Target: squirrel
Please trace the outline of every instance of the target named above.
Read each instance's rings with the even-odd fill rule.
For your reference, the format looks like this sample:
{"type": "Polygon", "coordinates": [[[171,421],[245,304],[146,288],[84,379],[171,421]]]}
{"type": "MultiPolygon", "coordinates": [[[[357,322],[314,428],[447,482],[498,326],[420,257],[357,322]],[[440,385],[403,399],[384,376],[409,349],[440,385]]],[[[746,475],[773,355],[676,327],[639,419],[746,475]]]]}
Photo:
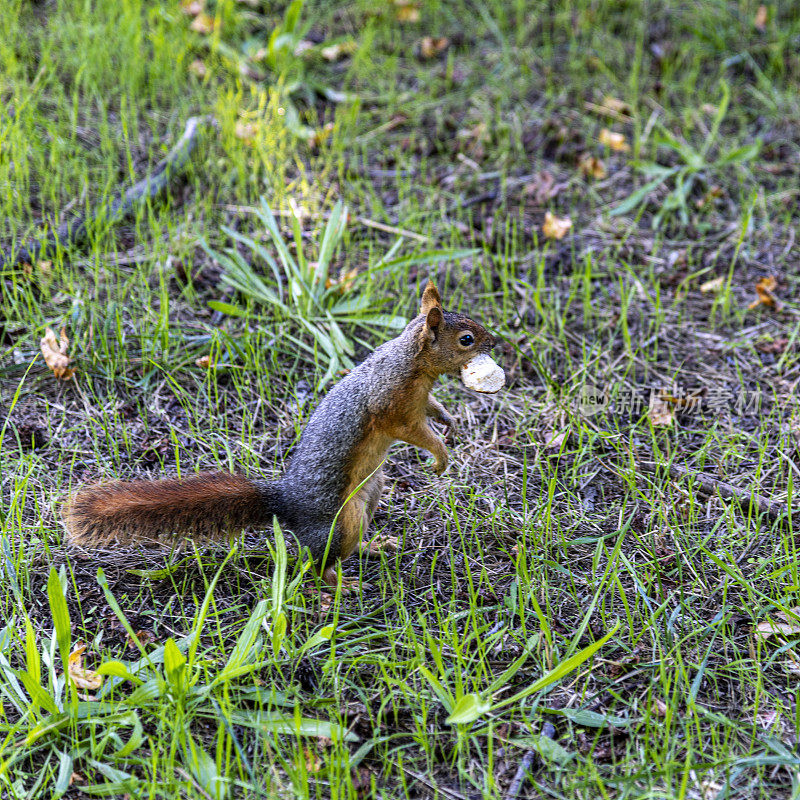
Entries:
{"type": "Polygon", "coordinates": [[[336,587],[336,559],[347,559],[368,529],[384,485],[383,463],[391,445],[398,440],[429,450],[434,456],[433,471],[440,476],[449,462],[445,445],[428,424],[429,417],[455,431],[457,422],[430,392],[439,374],[459,375],[468,387],[490,393],[498,392],[505,380],[503,371],[488,354],[497,341],[482,325],[461,314],[443,310],[439,292],[430,280],[423,293],[419,313],[397,337],[380,346],[336,384],[314,410],[289,460],[285,473],[276,481],[254,480],[238,474],[211,472],[180,479],[120,481],[83,487],[67,505],[64,518],[68,543],[89,548],[128,543],[168,545],[183,537],[198,542],[234,537],[245,526],[267,526],[275,515],[281,525],[291,531],[301,546],[308,546],[324,583],[336,587]]]}

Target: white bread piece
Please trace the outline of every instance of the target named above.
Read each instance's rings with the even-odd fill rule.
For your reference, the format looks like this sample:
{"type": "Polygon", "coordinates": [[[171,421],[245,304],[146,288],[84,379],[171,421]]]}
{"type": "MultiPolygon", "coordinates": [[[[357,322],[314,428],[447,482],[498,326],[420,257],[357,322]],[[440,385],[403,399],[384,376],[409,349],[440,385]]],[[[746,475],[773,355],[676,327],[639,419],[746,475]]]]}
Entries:
{"type": "Polygon", "coordinates": [[[488,354],[479,354],[466,363],[461,369],[461,375],[462,381],[466,387],[484,393],[497,393],[505,384],[505,375],[503,370],[488,354]]]}

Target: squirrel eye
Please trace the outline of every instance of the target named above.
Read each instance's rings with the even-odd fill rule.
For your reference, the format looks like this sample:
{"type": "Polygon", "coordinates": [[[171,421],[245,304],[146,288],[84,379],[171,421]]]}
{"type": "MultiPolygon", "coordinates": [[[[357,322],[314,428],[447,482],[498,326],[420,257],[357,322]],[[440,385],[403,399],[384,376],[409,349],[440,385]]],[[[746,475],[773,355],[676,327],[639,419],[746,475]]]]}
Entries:
{"type": "Polygon", "coordinates": [[[474,340],[473,336],[470,334],[463,334],[459,339],[459,343],[463,346],[467,347],[473,344],[474,340]]]}

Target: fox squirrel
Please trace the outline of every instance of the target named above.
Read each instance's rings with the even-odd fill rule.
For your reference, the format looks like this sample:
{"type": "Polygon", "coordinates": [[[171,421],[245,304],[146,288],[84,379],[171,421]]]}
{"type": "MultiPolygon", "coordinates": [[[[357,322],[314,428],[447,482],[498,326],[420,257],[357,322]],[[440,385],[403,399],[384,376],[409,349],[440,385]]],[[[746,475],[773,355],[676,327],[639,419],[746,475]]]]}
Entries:
{"type": "Polygon", "coordinates": [[[460,374],[468,387],[494,394],[505,382],[503,371],[488,355],[496,340],[486,329],[466,316],[442,310],[440,294],[430,280],[424,291],[419,315],[395,338],[382,345],[331,389],[311,416],[281,478],[273,482],[220,472],[200,474],[183,479],[141,480],[94,485],[81,489],[68,505],[64,517],[69,543],[96,548],[115,543],[174,543],[178,537],[200,542],[234,535],[245,526],[267,526],[274,516],[293,533],[301,546],[308,546],[325,583],[336,586],[335,558],[345,559],[353,552],[373,517],[384,483],[382,464],[390,446],[398,440],[429,450],[434,456],[433,472],[441,474],[449,462],[444,443],[428,426],[427,416],[454,430],[456,421],[430,393],[439,374],[460,374]]]}

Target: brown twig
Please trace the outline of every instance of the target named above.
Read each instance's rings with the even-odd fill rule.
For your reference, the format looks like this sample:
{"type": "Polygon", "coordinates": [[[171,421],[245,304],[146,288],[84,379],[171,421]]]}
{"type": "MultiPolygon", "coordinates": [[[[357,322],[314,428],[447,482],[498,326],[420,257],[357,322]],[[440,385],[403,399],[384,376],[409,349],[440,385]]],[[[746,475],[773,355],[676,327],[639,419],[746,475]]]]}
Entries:
{"type": "MultiPolygon", "coordinates": [[[[676,479],[692,477],[704,493],[712,496],[717,494],[723,498],[735,500],[745,509],[753,507],[760,513],[765,513],[775,520],[787,515],[789,510],[786,504],[774,502],[768,498],[755,493],[748,489],[740,488],[715,478],[705,473],[697,472],[675,464],[669,464],[668,469],[670,476],[676,479]]],[[[651,462],[639,462],[639,466],[643,471],[653,474],[664,466],[651,462]]]]}
{"type": "MultiPolygon", "coordinates": [[[[506,794],[505,800],[516,800],[524,782],[533,765],[536,754],[536,750],[527,750],[524,755],[506,794]]],[[[554,740],[556,733],[555,727],[549,722],[545,722],[542,728],[541,735],[554,740]]]]}
{"type": "Polygon", "coordinates": [[[0,254],[0,269],[15,266],[21,263],[33,264],[44,251],[57,247],[73,246],[85,240],[90,226],[96,221],[112,224],[122,220],[137,205],[159,194],[167,185],[173,174],[184,166],[195,147],[200,126],[204,123],[211,122],[210,118],[196,116],[188,119],[182,136],[162,161],[158,163],[152,173],[136,183],[100,209],[93,215],[80,215],[63,222],[55,232],[51,232],[43,239],[30,240],[23,245],[0,254]]]}

